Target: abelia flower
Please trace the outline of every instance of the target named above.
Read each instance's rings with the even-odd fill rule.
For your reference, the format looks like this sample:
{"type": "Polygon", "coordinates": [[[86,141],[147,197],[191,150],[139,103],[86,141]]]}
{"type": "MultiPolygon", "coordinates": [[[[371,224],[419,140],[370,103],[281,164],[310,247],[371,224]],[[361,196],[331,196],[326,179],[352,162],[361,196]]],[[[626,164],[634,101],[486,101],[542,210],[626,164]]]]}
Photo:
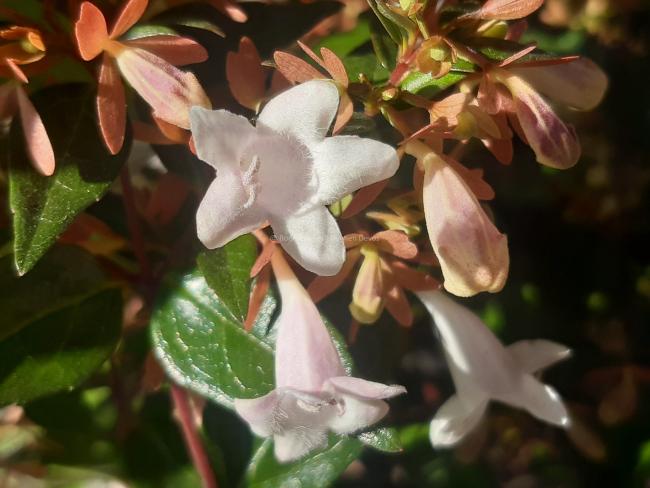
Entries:
{"type": "Polygon", "coordinates": [[[396,231],[389,230],[379,232],[371,236],[359,233],[346,235],[344,239],[348,250],[346,260],[342,269],[337,275],[330,277],[318,277],[309,284],[308,291],[314,301],[318,302],[336,290],[352,272],[359,260],[362,260],[355,280],[352,299],[349,308],[354,319],[362,324],[371,324],[377,321],[385,307],[401,326],[411,326],[413,319],[412,311],[404,290],[418,291],[439,288],[438,282],[430,276],[408,266],[403,260],[414,260],[418,255],[418,249],[408,238],[406,234],[396,231]]]}
{"type": "MultiPolygon", "coordinates": [[[[497,292],[502,289],[507,278],[509,267],[509,255],[506,235],[501,234],[486,214],[469,184],[473,173],[451,158],[437,154],[419,141],[409,141],[406,150],[418,158],[418,163],[424,168],[424,179],[422,184],[424,213],[430,241],[441,266],[446,290],[458,296],[471,296],[483,291],[497,292]]],[[[490,197],[491,189],[480,180],[473,183],[480,196],[490,197]]]]}
{"type": "Polygon", "coordinates": [[[28,83],[27,77],[20,66],[37,62],[45,56],[46,47],[38,31],[30,28],[14,26],[7,29],[0,30],[0,76],[10,78],[10,81],[0,85],[0,120],[7,119],[19,114],[28,155],[35,169],[43,175],[48,176],[53,174],[55,167],[55,159],[54,152],[43,122],[29,98],[22,85],[28,83]]]}
{"type": "Polygon", "coordinates": [[[280,292],[282,307],[277,323],[277,335],[275,351],[275,389],[262,397],[251,399],[235,399],[235,410],[248,423],[255,434],[262,437],[273,437],[275,456],[281,462],[291,462],[315,450],[326,447],[328,431],[343,435],[351,434],[369,427],[384,417],[390,408],[384,400],[406,392],[403,386],[391,386],[352,377],[342,363],[336,348],[316,307],[289,267],[280,250],[276,249],[272,256],[271,261],[280,292]]]}
{"type": "Polygon", "coordinates": [[[560,344],[545,340],[526,340],[504,347],[486,325],[473,312],[457,303],[440,291],[426,291],[416,293],[432,316],[438,331],[453,381],[457,392],[441,406],[430,425],[430,440],[434,447],[447,447],[455,445],[479,425],[490,401],[496,401],[526,410],[535,417],[556,426],[568,428],[570,423],[569,415],[558,393],[551,387],[539,381],[534,374],[571,355],[570,350],[560,344]]]}
{"type": "Polygon", "coordinates": [[[345,246],[337,222],[325,207],[357,189],[390,177],[396,172],[399,162],[395,151],[391,146],[374,140],[352,136],[325,137],[336,113],[339,100],[338,90],[332,81],[313,80],[294,87],[273,98],[262,110],[254,127],[247,119],[224,110],[211,111],[198,107],[193,108],[191,114],[192,133],[198,157],[213,167],[217,173],[197,211],[197,231],[200,239],[207,248],[216,248],[269,222],[279,243],[305,269],[321,275],[334,275],[341,269],[345,258],[345,246]]]}
{"type": "Polygon", "coordinates": [[[75,24],[75,35],[80,55],[86,62],[102,55],[98,78],[99,84],[96,105],[100,130],[106,145],[112,154],[117,154],[123,145],[126,125],[126,103],[124,87],[120,78],[120,73],[138,94],[152,107],[154,117],[184,129],[189,129],[189,111],[192,106],[211,107],[211,103],[194,74],[179,70],[175,66],[201,62],[207,59],[207,51],[196,42],[186,38],[168,35],[157,35],[127,40],[117,40],[139,20],[147,8],[148,0],[127,0],[109,32],[103,13],[94,5],[86,0],[81,4],[79,17],[75,24]]]}

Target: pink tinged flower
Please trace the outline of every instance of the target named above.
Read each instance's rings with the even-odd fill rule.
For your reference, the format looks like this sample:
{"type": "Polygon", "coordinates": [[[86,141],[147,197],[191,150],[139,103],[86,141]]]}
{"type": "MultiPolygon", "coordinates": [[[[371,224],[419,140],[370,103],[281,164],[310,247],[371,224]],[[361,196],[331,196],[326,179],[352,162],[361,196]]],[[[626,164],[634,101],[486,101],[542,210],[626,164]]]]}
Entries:
{"type": "Polygon", "coordinates": [[[191,112],[191,126],[198,157],[215,168],[217,174],[197,211],[197,229],[200,240],[209,248],[216,248],[269,222],[279,243],[304,268],[320,275],[335,275],[341,268],[345,258],[344,242],[336,221],[325,206],[360,188],[390,177],[396,172],[399,163],[396,152],[392,147],[374,140],[352,136],[325,137],[337,111],[339,96],[335,83],[325,80],[313,80],[294,87],[273,98],[260,113],[256,126],[252,126],[247,119],[224,110],[211,111],[195,106],[191,112]]]}
{"type": "MultiPolygon", "coordinates": [[[[461,175],[454,168],[458,163],[451,159],[432,152],[426,152],[426,147],[421,149],[419,157],[424,167],[423,204],[427,229],[433,249],[439,261],[444,279],[444,286],[446,290],[458,296],[471,296],[483,291],[497,292],[502,289],[507,278],[509,267],[509,255],[506,235],[500,233],[483,209],[477,198],[461,175]]],[[[410,142],[407,151],[418,153],[418,146],[410,142]]]]}
{"type": "Polygon", "coordinates": [[[441,406],[430,425],[430,439],[434,447],[449,447],[459,442],[479,424],[490,401],[497,401],[526,410],[535,417],[548,423],[566,428],[570,425],[569,415],[558,393],[552,387],[541,383],[534,374],[571,355],[570,350],[564,346],[547,340],[519,341],[507,347],[503,346],[486,325],[470,310],[456,303],[443,293],[436,291],[425,291],[417,294],[434,319],[457,392],[441,406]]]}
{"type": "Polygon", "coordinates": [[[255,399],[235,399],[235,410],[248,423],[255,434],[264,437],[273,437],[276,458],[281,462],[290,462],[327,445],[327,431],[343,435],[353,433],[373,425],[386,415],[389,407],[384,400],[406,392],[402,386],[390,386],[349,376],[343,364],[316,307],[285,261],[281,252],[275,251],[272,257],[272,266],[277,279],[283,308],[278,319],[275,358],[276,388],[266,395],[255,399]]]}
{"type": "Polygon", "coordinates": [[[0,86],[0,119],[12,116],[17,112],[19,114],[28,155],[35,169],[40,173],[46,176],[52,175],[55,168],[55,156],[50,140],[42,120],[21,85],[18,81],[11,81],[0,86]]]}

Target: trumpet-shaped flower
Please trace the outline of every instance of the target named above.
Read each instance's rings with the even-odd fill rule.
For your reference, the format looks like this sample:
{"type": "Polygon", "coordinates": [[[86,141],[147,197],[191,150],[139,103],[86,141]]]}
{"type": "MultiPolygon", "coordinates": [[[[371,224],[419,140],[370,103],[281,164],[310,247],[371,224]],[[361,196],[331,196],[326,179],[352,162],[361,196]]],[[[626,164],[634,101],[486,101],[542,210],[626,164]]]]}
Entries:
{"type": "Polygon", "coordinates": [[[0,76],[14,78],[0,86],[0,120],[19,114],[27,149],[28,155],[35,169],[44,175],[49,176],[55,171],[55,156],[43,122],[21,85],[28,82],[27,77],[19,66],[37,62],[45,56],[46,48],[38,31],[28,28],[15,26],[10,28],[0,30],[0,76]]]}
{"type": "Polygon", "coordinates": [[[490,401],[495,400],[527,411],[537,418],[557,426],[568,427],[570,422],[567,411],[557,392],[537,379],[535,373],[569,356],[570,352],[565,346],[545,340],[519,341],[505,348],[483,322],[470,310],[456,303],[443,293],[436,291],[418,292],[419,297],[432,316],[439,332],[450,371],[456,387],[456,393],[441,406],[430,425],[430,440],[435,447],[451,446],[457,443],[478,425],[490,401]]]}
{"type": "Polygon", "coordinates": [[[196,42],[186,38],[169,35],[157,35],[128,40],[117,40],[137,22],[144,13],[149,0],[127,0],[109,32],[103,13],[88,0],[81,4],[79,17],[75,24],[75,35],[80,56],[88,62],[103,53],[98,79],[97,109],[100,131],[110,152],[116,154],[123,146],[126,122],[126,105],[124,87],[120,78],[120,73],[141,97],[152,107],[154,116],[166,122],[189,130],[189,109],[193,106],[211,107],[211,103],[194,74],[179,70],[174,66],[201,62],[207,59],[207,51],[196,42]]]}
{"type": "Polygon", "coordinates": [[[192,132],[198,157],[215,168],[217,174],[197,212],[197,229],[200,240],[209,248],[216,248],[269,222],[280,245],[305,269],[321,275],[334,275],[341,269],[345,258],[345,246],[338,225],[326,206],[359,188],[390,177],[396,172],[399,163],[395,150],[390,146],[374,140],[350,136],[325,137],[337,110],[339,95],[335,84],[330,81],[313,80],[294,87],[273,98],[262,111],[254,127],[247,119],[224,110],[211,111],[198,107],[193,108],[191,114],[192,132]]]}
{"type": "MultiPolygon", "coordinates": [[[[502,289],[507,278],[509,267],[509,256],[506,236],[500,233],[486,214],[468,183],[459,173],[453,164],[461,165],[450,159],[439,155],[420,142],[411,141],[407,147],[408,151],[415,155],[424,167],[423,196],[423,203],[427,228],[430,240],[443,272],[445,289],[458,296],[471,296],[483,291],[497,292],[502,289]]],[[[471,176],[471,172],[465,169],[467,176],[471,176]]],[[[475,184],[478,191],[483,187],[475,184]]]]}
{"type": "Polygon", "coordinates": [[[293,461],[315,450],[327,446],[327,431],[339,434],[350,434],[369,427],[385,416],[389,408],[384,400],[406,392],[402,386],[390,386],[349,376],[341,361],[335,346],[314,303],[293,273],[279,250],[272,254],[271,262],[280,290],[282,308],[277,324],[277,335],[275,353],[275,389],[266,395],[255,399],[235,399],[235,410],[248,423],[255,434],[264,437],[273,437],[276,458],[281,462],[293,461]]]}

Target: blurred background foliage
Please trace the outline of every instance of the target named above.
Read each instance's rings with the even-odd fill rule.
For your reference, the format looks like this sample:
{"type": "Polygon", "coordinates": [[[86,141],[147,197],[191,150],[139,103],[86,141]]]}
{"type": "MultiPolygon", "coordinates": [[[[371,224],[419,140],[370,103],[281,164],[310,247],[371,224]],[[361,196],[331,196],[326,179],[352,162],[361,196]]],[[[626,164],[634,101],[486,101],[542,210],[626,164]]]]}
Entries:
{"type": "MultiPolygon", "coordinates": [[[[492,404],[488,421],[456,450],[434,452],[428,441],[428,420],[453,389],[427,316],[419,309],[412,329],[399,328],[385,316],[376,325],[362,328],[350,349],[361,376],[380,381],[390,376],[408,388],[410,395],[395,400],[387,422],[396,427],[404,451],[394,455],[367,450],[347,468],[335,486],[492,487],[540,487],[647,486],[650,481],[650,165],[650,62],[650,3],[643,0],[549,0],[531,21],[526,40],[536,40],[542,49],[559,54],[583,54],[593,59],[610,75],[610,89],[602,106],[590,113],[565,112],[562,117],[576,126],[583,146],[583,160],[571,171],[559,172],[537,165],[531,151],[519,144],[511,167],[500,166],[477,145],[470,145],[462,159],[464,163],[483,167],[498,196],[491,205],[500,228],[509,236],[512,272],[502,294],[478,296],[469,302],[506,344],[524,338],[545,337],[571,346],[574,357],[545,374],[566,400],[574,416],[574,427],[567,433],[542,424],[523,413],[492,404]]],[[[0,486],[118,486],[182,488],[200,486],[171,413],[169,397],[147,355],[149,335],[135,317],[128,318],[123,340],[109,362],[74,391],[58,393],[29,403],[24,410],[11,406],[0,411],[0,486]]],[[[301,3],[245,4],[250,21],[240,25],[201,5],[190,6],[217,26],[225,37],[181,25],[210,50],[210,61],[195,69],[218,107],[235,106],[225,85],[225,52],[235,49],[241,35],[251,36],[264,58],[307,32],[319,20],[338,10],[334,2],[301,3]]],[[[204,411],[204,433],[212,462],[223,487],[241,485],[248,459],[259,443],[232,413],[211,403],[204,411]]],[[[361,14],[358,25],[353,19],[364,4],[351,2],[336,22],[348,31],[318,38],[342,57],[352,79],[356,70],[367,72],[370,14],[361,14]]],[[[157,147],[161,160],[171,171],[190,182],[201,181],[205,169],[186,151],[157,147]]],[[[127,234],[123,220],[114,218],[121,201],[111,193],[88,211],[111,225],[116,247],[127,234]]],[[[183,248],[195,202],[194,194],[158,241],[183,248]]],[[[323,313],[346,334],[350,318],[341,296],[334,295],[323,301],[323,313]]],[[[2,5],[21,9],[27,17],[40,15],[38,2],[3,0],[2,5]]],[[[73,66],[60,68],[65,81],[83,81],[83,73],[73,66]]],[[[0,233],[7,242],[10,214],[0,214],[0,233]]],[[[8,295],[10,283],[0,282],[0,304],[8,295]]]]}

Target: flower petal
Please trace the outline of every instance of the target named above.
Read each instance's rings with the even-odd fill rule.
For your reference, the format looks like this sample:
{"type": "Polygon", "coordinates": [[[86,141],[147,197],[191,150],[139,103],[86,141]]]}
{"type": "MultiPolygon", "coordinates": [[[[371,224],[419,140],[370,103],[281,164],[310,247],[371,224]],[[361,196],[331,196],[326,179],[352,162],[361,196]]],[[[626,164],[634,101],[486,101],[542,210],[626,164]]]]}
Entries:
{"type": "Polygon", "coordinates": [[[163,59],[174,66],[181,66],[205,62],[208,58],[207,50],[201,45],[195,41],[187,38],[173,35],[154,35],[126,41],[123,43],[128,46],[145,50],[163,59]]]}
{"type": "Polygon", "coordinates": [[[350,273],[360,257],[360,251],[357,249],[351,249],[348,252],[343,266],[339,273],[333,276],[318,276],[308,285],[308,292],[312,298],[312,300],[316,303],[332,293],[341,286],[350,273]]]}
{"type": "Polygon", "coordinates": [[[161,58],[144,50],[136,48],[127,48],[120,51],[115,58],[121,73],[142,98],[154,109],[154,115],[167,122],[186,129],[190,129],[189,112],[192,106],[208,107],[212,105],[195,76],[191,73],[179,70],[161,58]]]}
{"type": "Polygon", "coordinates": [[[383,418],[389,412],[389,407],[387,403],[381,400],[368,400],[353,394],[339,394],[339,400],[343,406],[343,411],[338,415],[332,416],[328,423],[328,428],[338,434],[351,434],[355,432],[371,426],[383,418]]]}
{"type": "Polygon", "coordinates": [[[339,101],[339,94],[335,84],[326,80],[312,80],[291,88],[278,95],[268,102],[261,112],[258,120],[277,132],[292,134],[305,143],[321,141],[325,137],[336,114],[339,101]]]}
{"type": "Polygon", "coordinates": [[[546,340],[523,340],[512,344],[507,348],[508,352],[513,356],[523,371],[531,374],[544,369],[554,364],[559,361],[566,359],[571,355],[571,350],[565,346],[561,344],[546,340]]]}
{"type": "Polygon", "coordinates": [[[124,88],[120,75],[115,64],[108,54],[104,53],[99,71],[98,82],[98,90],[96,104],[99,128],[106,146],[113,155],[117,154],[122,148],[125,136],[126,116],[126,104],[124,88]]]}
{"type": "Polygon", "coordinates": [[[335,389],[338,394],[348,394],[355,395],[359,397],[371,400],[381,400],[391,398],[406,393],[406,389],[400,385],[388,385],[370,381],[355,377],[347,376],[340,376],[336,377],[332,377],[328,380],[328,384],[335,389]]]}
{"type": "Polygon", "coordinates": [[[116,39],[130,29],[143,15],[148,5],[148,0],[127,0],[126,4],[123,7],[114,23],[110,33],[111,39],[116,39]]]}
{"type": "Polygon", "coordinates": [[[335,219],[325,207],[319,206],[309,210],[301,211],[287,217],[277,216],[270,216],[271,224],[276,238],[291,257],[305,269],[321,276],[331,276],[337,274],[342,268],[345,258],[345,248],[342,235],[335,219]]]}
{"type": "Polygon", "coordinates": [[[239,170],[241,158],[246,148],[255,135],[255,129],[246,118],[224,110],[209,110],[199,107],[192,107],[190,115],[191,129],[198,157],[218,171],[223,171],[225,167],[233,171],[239,170]]]}
{"type": "Polygon", "coordinates": [[[542,164],[559,169],[567,169],[576,164],[579,159],[581,151],[580,145],[573,127],[565,125],[541,96],[525,81],[521,77],[502,71],[498,78],[504,83],[512,93],[515,111],[528,143],[535,153],[538,161],[542,164]]]}
{"type": "Polygon", "coordinates": [[[38,113],[21,86],[16,86],[16,93],[22,128],[26,143],[28,153],[35,168],[43,175],[48,176],[53,174],[55,167],[55,158],[52,146],[44,125],[38,113]]]}
{"type": "Polygon", "coordinates": [[[423,189],[423,202],[428,233],[431,243],[440,263],[444,278],[444,288],[458,296],[471,296],[482,291],[497,292],[503,288],[508,275],[509,261],[508,249],[506,236],[500,233],[486,214],[475,196],[465,182],[452,167],[432,152],[425,160],[425,177],[423,189]]]}
{"type": "Polygon", "coordinates": [[[325,428],[302,428],[300,429],[293,429],[274,436],[274,453],[277,460],[281,463],[287,463],[298,459],[315,450],[322,449],[327,446],[327,437],[325,428]]]}
{"type": "Polygon", "coordinates": [[[542,383],[531,375],[524,375],[521,380],[519,390],[504,397],[500,397],[496,396],[495,399],[502,401],[511,405],[525,409],[531,414],[539,419],[554,425],[565,427],[570,427],[570,417],[558,393],[551,387],[542,383]]]}
{"type": "Polygon", "coordinates": [[[208,189],[199,206],[196,217],[198,237],[207,248],[212,249],[223,246],[235,238],[259,228],[267,219],[265,212],[254,205],[236,174],[229,171],[221,171],[208,189]]]}
{"type": "Polygon", "coordinates": [[[82,59],[86,61],[92,60],[102,52],[105,44],[108,39],[107,25],[104,17],[101,11],[91,2],[86,1],[81,4],[78,18],[74,26],[75,37],[78,49],[82,59]]]}
{"type": "Polygon", "coordinates": [[[513,66],[508,70],[524,79],[537,90],[556,102],[581,110],[590,110],[596,107],[602,100],[608,86],[608,79],[606,74],[594,63],[590,59],[580,58],[576,60],[561,64],[537,67],[519,67],[513,66]]]}
{"type": "Polygon", "coordinates": [[[434,418],[430,423],[429,436],[431,443],[434,447],[450,447],[458,443],[467,435],[478,426],[484,414],[488,404],[488,400],[484,399],[473,403],[463,402],[458,395],[453,395],[439,408],[434,418]]]}
{"type": "Polygon", "coordinates": [[[327,138],[313,147],[314,166],[318,179],[318,200],[323,203],[329,204],[358,189],[391,177],[395,174],[399,166],[399,160],[394,148],[384,143],[370,139],[353,136],[337,136],[327,138]]]}
{"type": "Polygon", "coordinates": [[[263,437],[272,436],[277,429],[277,409],[279,405],[280,395],[276,389],[264,396],[252,399],[234,399],[234,405],[235,411],[248,423],[252,431],[257,435],[263,437]]]}
{"type": "Polygon", "coordinates": [[[491,19],[500,20],[513,20],[523,18],[535,12],[544,2],[544,0],[489,0],[476,12],[469,15],[472,17],[489,20],[491,19]]]}

